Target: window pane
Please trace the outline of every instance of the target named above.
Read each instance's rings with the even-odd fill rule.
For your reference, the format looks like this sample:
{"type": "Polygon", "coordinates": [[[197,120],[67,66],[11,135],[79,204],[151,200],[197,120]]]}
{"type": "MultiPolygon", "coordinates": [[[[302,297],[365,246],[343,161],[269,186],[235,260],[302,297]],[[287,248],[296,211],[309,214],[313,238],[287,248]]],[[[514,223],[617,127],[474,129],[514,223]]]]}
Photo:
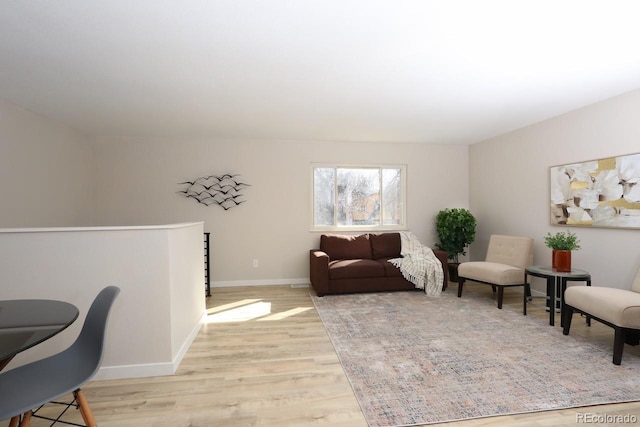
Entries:
{"type": "Polygon", "coordinates": [[[374,230],[378,228],[388,230],[402,229],[405,225],[405,202],[406,170],[404,166],[386,168],[377,166],[350,167],[335,165],[320,165],[312,167],[313,187],[313,226],[320,230],[353,231],[365,229],[374,230]]]}
{"type": "Polygon", "coordinates": [[[330,226],[334,225],[334,211],[335,189],[335,168],[314,168],[314,226],[330,226]]]}
{"type": "Polygon", "coordinates": [[[362,225],[380,225],[380,169],[348,168],[339,168],[337,174],[337,226],[362,225]]]}
{"type": "Polygon", "coordinates": [[[382,191],[383,199],[383,225],[400,225],[402,222],[402,173],[401,169],[382,169],[382,178],[383,187],[382,191]]]}

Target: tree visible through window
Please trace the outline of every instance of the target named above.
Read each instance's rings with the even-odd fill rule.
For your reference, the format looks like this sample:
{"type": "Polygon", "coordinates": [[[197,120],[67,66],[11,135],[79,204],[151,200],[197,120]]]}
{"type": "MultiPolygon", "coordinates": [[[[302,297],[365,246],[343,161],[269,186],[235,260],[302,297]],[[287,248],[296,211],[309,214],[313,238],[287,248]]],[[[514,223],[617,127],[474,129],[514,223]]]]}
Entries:
{"type": "Polygon", "coordinates": [[[359,228],[400,228],[404,226],[404,200],[405,166],[383,167],[356,167],[324,166],[313,166],[314,228],[329,229],[344,229],[350,227],[359,228]]]}

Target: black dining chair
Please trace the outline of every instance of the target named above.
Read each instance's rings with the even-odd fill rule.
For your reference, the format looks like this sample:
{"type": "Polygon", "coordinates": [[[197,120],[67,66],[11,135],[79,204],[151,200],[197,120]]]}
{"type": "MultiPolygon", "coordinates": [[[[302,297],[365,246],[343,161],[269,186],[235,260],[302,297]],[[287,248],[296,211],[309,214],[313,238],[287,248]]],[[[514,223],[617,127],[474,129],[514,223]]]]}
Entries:
{"type": "Polygon", "coordinates": [[[56,422],[74,425],[78,424],[63,421],[59,418],[72,406],[78,408],[86,426],[92,427],[96,424],[88,403],[80,388],[92,378],[99,368],[102,360],[108,318],[112,305],[120,291],[118,287],[108,286],[99,293],[91,305],[79,336],[69,348],[55,355],[0,373],[0,420],[11,419],[9,427],[29,427],[31,417],[44,418],[56,422]],[[38,415],[36,411],[48,403],[61,403],[54,400],[71,393],[74,399],[69,403],[62,403],[65,407],[58,419],[38,415]]]}

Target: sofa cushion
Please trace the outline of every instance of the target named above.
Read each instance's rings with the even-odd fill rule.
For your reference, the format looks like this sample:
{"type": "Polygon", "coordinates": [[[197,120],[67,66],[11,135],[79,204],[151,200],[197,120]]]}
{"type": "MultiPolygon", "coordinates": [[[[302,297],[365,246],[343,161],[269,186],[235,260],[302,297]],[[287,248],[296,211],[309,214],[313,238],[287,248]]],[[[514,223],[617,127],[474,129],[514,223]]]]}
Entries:
{"type": "Polygon", "coordinates": [[[350,259],[372,259],[370,239],[368,234],[356,235],[358,236],[348,235],[322,234],[320,241],[320,250],[326,253],[331,260],[350,259]]]}
{"type": "Polygon", "coordinates": [[[401,238],[399,233],[383,233],[379,234],[370,234],[370,238],[372,251],[372,259],[391,258],[396,258],[400,257],[401,249],[401,238]]]}
{"type": "Polygon", "coordinates": [[[371,278],[385,276],[385,269],[382,263],[369,259],[348,259],[342,260],[331,261],[329,264],[329,277],[331,280],[338,279],[371,278]]]}
{"type": "MultiPolygon", "coordinates": [[[[395,277],[402,276],[400,269],[388,261],[388,260],[393,258],[385,258],[383,259],[379,259],[375,260],[383,265],[385,270],[385,275],[388,277],[395,277]]],[[[396,258],[398,257],[393,257],[396,258]]]]}

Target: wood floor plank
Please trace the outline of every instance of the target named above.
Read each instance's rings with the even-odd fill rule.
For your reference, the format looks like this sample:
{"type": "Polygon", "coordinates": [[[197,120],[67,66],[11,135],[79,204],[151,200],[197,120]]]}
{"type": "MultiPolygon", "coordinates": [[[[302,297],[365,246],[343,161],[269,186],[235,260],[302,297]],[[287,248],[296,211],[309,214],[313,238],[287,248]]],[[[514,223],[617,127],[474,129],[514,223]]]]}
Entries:
{"type": "MultiPolygon", "coordinates": [[[[233,427],[312,426],[363,427],[367,425],[335,352],[309,296],[309,289],[284,286],[262,286],[254,287],[213,288],[207,306],[212,315],[221,314],[230,316],[236,312],[249,320],[205,324],[196,338],[174,376],[90,382],[84,390],[100,427],[211,427],[216,426],[233,427]],[[261,310],[269,306],[269,312],[251,318],[251,304],[261,310]]],[[[575,425],[579,413],[640,416],[640,403],[629,403],[468,420],[443,424],[447,426],[552,426],[575,425]]],[[[613,338],[611,329],[595,322],[588,329],[581,318],[575,317],[570,331],[611,345],[613,338]]],[[[521,294],[508,289],[505,293],[505,307],[521,310],[521,294]]],[[[465,285],[465,292],[477,292],[493,299],[491,287],[470,283],[465,285]]],[[[543,307],[530,306],[529,316],[548,319],[548,314],[543,307]]],[[[640,355],[640,348],[625,346],[625,354],[640,355]]],[[[457,285],[453,282],[446,292],[457,292],[457,285]]],[[[50,425],[34,419],[33,427],[50,425]]],[[[75,422],[80,422],[79,414],[72,414],[75,422]]]]}

